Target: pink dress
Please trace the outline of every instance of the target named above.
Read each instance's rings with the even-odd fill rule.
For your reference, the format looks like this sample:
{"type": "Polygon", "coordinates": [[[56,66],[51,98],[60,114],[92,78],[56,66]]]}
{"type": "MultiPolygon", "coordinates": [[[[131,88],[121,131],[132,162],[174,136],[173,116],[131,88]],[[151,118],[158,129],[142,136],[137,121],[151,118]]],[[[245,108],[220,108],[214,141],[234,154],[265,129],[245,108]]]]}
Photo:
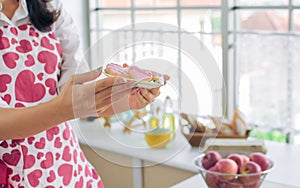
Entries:
{"type": "MultiPolygon", "coordinates": [[[[102,181],[97,173],[86,159],[72,130],[68,122],[53,127],[39,134],[26,138],[15,140],[4,140],[0,141],[0,186],[7,187],[43,187],[47,188],[56,187],[74,187],[78,188],[87,187],[103,187],[102,181]]],[[[11,108],[26,107],[33,106],[48,101],[57,95],[57,84],[60,77],[60,70],[62,59],[62,50],[59,41],[56,37],[53,32],[41,32],[36,29],[30,24],[25,24],[17,27],[13,26],[6,26],[0,27],[0,95],[2,102],[6,102],[11,108]]]]}

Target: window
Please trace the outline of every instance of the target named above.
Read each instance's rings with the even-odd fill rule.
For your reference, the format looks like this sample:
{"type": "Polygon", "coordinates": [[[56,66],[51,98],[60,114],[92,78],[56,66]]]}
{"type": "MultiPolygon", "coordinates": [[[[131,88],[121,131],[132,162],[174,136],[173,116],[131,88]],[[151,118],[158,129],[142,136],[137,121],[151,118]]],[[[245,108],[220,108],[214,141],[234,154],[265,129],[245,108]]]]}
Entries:
{"type": "MultiPolygon", "coordinates": [[[[157,57],[156,61],[151,63],[153,67],[165,64],[173,68],[168,70],[175,81],[173,85],[166,87],[162,93],[167,93],[182,102],[175,105],[182,111],[204,115],[211,114],[213,106],[213,96],[217,96],[218,115],[226,113],[230,118],[235,108],[239,107],[246,116],[249,123],[256,126],[261,130],[268,130],[264,139],[271,139],[274,130],[284,134],[284,140],[287,132],[295,134],[300,131],[300,104],[299,100],[300,90],[298,74],[300,70],[299,55],[300,7],[300,0],[257,0],[253,1],[245,0],[151,0],[90,0],[90,42],[92,46],[102,37],[114,32],[111,43],[105,47],[101,46],[91,51],[92,65],[96,66],[103,51],[111,47],[132,43],[140,38],[145,38],[150,40],[130,46],[126,46],[107,59],[124,62],[139,63],[144,66],[150,68],[149,63],[150,59],[145,57],[157,57]],[[192,59],[180,49],[162,45],[151,40],[163,40],[168,36],[178,35],[178,42],[187,35],[191,35],[204,43],[216,61],[225,81],[226,91],[221,85],[211,89],[205,74],[201,68],[193,67],[192,59]],[[134,28],[130,25],[146,22],[159,22],[179,26],[182,30],[173,31],[161,30],[157,28],[151,30],[134,28]],[[222,109],[222,104],[227,103],[227,109],[222,109]],[[192,95],[187,94],[186,90],[192,91],[192,95]]],[[[162,94],[161,101],[166,96],[162,94]]]]}
{"type": "MultiPolygon", "coordinates": [[[[159,66],[161,71],[169,74],[172,78],[171,83],[162,89],[160,100],[164,100],[165,96],[170,94],[177,111],[181,111],[204,115],[211,114],[213,106],[213,97],[218,98],[218,109],[214,110],[221,116],[222,112],[221,97],[222,99],[222,83],[212,88],[205,75],[205,71],[183,47],[185,45],[189,48],[187,42],[183,42],[186,37],[193,36],[195,40],[191,42],[205,43],[208,52],[214,57],[210,59],[216,60],[216,67],[221,73],[222,63],[221,7],[221,0],[207,0],[203,1],[191,0],[128,0],[124,1],[116,0],[90,1],[91,46],[95,45],[91,51],[92,66],[96,67],[101,57],[101,62],[113,61],[126,62],[130,64],[138,64],[143,67],[156,70],[159,66]],[[139,24],[150,23],[150,22],[171,25],[162,28],[142,27],[141,29],[139,24]],[[102,58],[107,48],[118,49],[117,52],[113,52],[108,58],[102,58]],[[110,37],[108,44],[99,45],[103,40],[110,37]],[[179,25],[182,30],[177,30],[179,25]]],[[[220,82],[222,81],[220,73],[220,82]]]]}
{"type": "Polygon", "coordinates": [[[242,0],[233,6],[231,10],[234,15],[232,19],[234,27],[232,28],[235,57],[234,61],[236,73],[235,94],[236,98],[235,102],[246,115],[248,119],[262,130],[259,134],[265,139],[277,139],[284,141],[283,137],[278,138],[272,134],[276,131],[286,133],[290,132],[294,134],[300,130],[300,124],[299,119],[300,109],[298,97],[300,89],[297,83],[298,77],[297,73],[300,69],[297,61],[299,58],[298,47],[299,36],[296,32],[299,25],[299,19],[298,15],[300,7],[295,6],[298,2],[285,0],[275,1],[266,0],[260,1],[250,1],[242,0]]]}

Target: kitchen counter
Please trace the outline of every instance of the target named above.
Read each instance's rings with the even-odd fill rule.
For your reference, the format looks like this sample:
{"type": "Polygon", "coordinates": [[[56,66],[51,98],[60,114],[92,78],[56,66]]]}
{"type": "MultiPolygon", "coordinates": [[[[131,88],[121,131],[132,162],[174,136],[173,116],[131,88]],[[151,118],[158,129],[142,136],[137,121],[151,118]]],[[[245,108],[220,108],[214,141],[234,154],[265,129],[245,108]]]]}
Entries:
{"type": "MultiPolygon", "coordinates": [[[[201,175],[199,174],[190,178],[171,187],[169,188],[201,188],[199,187],[204,188],[206,185],[201,175]]],[[[270,180],[266,180],[262,183],[261,188],[299,188],[300,186],[294,187],[296,186],[285,185],[280,183],[272,182],[270,180]]]]}
{"type": "Polygon", "coordinates": [[[101,122],[89,122],[80,120],[78,123],[74,122],[73,128],[78,138],[80,143],[88,145],[92,147],[127,156],[137,158],[143,160],[160,164],[161,162],[165,165],[177,168],[194,172],[197,172],[197,170],[192,163],[194,158],[201,153],[201,149],[191,147],[184,137],[182,136],[180,132],[176,134],[176,139],[172,142],[168,144],[166,148],[160,149],[153,149],[149,148],[144,138],[143,130],[134,131],[129,134],[123,133],[123,127],[118,124],[113,124],[111,128],[103,128],[101,122]]]}
{"type": "MultiPolygon", "coordinates": [[[[104,150],[127,156],[133,157],[135,159],[148,161],[173,167],[193,172],[197,172],[197,170],[193,164],[193,159],[202,152],[201,148],[191,147],[183,136],[178,132],[174,141],[168,144],[167,148],[161,149],[152,149],[148,147],[143,134],[143,129],[137,129],[129,134],[123,134],[123,126],[114,123],[110,129],[104,128],[103,127],[101,122],[89,122],[80,120],[80,121],[73,121],[73,128],[81,144],[89,145],[90,147],[104,150]]],[[[266,146],[268,151],[267,155],[274,161],[274,167],[270,174],[266,177],[266,181],[267,185],[274,185],[272,188],[276,188],[275,185],[282,185],[293,188],[300,187],[299,171],[300,167],[300,147],[287,144],[266,141],[266,146]]],[[[193,184],[203,187],[205,185],[199,174],[198,175],[176,185],[171,188],[177,188],[186,187],[193,188],[193,184]]],[[[139,187],[138,183],[136,187],[139,187]]]]}

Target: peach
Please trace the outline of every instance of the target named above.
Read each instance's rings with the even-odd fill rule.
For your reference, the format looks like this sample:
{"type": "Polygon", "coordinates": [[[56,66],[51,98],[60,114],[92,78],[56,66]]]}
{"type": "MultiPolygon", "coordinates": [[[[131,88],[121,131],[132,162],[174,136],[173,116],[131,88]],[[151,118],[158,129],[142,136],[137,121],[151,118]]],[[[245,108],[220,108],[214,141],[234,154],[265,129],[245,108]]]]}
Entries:
{"type": "Polygon", "coordinates": [[[246,174],[250,176],[242,176],[239,178],[241,182],[248,184],[253,184],[257,182],[259,182],[260,178],[261,175],[250,175],[253,174],[261,172],[261,167],[259,165],[252,161],[251,161],[244,163],[240,168],[240,174],[246,174]]]}
{"type": "MultiPolygon", "coordinates": [[[[207,184],[210,188],[216,188],[220,187],[218,185],[219,178],[218,175],[210,174],[212,173],[207,172],[205,178],[205,180],[207,184]]],[[[207,171],[213,172],[217,172],[217,171],[216,167],[212,167],[207,171]]]]}
{"type": "Polygon", "coordinates": [[[208,169],[209,169],[215,165],[222,157],[218,152],[214,151],[208,151],[204,156],[202,159],[202,167],[207,170],[208,169]]]}
{"type": "Polygon", "coordinates": [[[243,163],[245,163],[249,161],[250,160],[248,156],[244,155],[241,155],[243,159],[243,163]]]}
{"type": "MultiPolygon", "coordinates": [[[[221,159],[216,163],[216,167],[218,171],[218,172],[228,174],[232,174],[234,175],[238,173],[238,166],[235,161],[225,158],[227,159],[221,159]]],[[[223,180],[227,180],[228,181],[234,179],[234,176],[225,175],[223,176],[218,177],[223,180]]]]}
{"type": "Polygon", "coordinates": [[[241,155],[237,154],[229,154],[231,155],[227,156],[227,158],[232,160],[236,162],[238,166],[238,170],[243,163],[244,161],[244,159],[241,155]]]}
{"type": "Polygon", "coordinates": [[[252,161],[256,163],[260,166],[262,171],[264,171],[268,169],[270,164],[270,162],[268,158],[262,153],[256,152],[257,153],[252,153],[249,157],[250,161],[252,161]]]}

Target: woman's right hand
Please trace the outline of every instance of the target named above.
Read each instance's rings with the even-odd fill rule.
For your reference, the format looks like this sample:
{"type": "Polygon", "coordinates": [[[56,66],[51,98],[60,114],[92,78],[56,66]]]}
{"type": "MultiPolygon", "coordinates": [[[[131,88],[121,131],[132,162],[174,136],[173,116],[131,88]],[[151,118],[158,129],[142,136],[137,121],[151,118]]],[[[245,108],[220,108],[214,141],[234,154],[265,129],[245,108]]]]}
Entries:
{"type": "Polygon", "coordinates": [[[112,114],[107,114],[106,109],[110,107],[115,103],[121,100],[124,100],[124,96],[128,96],[135,85],[135,83],[124,79],[119,77],[110,77],[95,81],[94,80],[100,76],[102,72],[101,66],[99,69],[85,73],[81,74],[73,75],[62,89],[62,90],[58,97],[60,103],[63,110],[67,113],[70,118],[81,118],[90,116],[94,116],[113,115],[114,111],[112,114]]]}

